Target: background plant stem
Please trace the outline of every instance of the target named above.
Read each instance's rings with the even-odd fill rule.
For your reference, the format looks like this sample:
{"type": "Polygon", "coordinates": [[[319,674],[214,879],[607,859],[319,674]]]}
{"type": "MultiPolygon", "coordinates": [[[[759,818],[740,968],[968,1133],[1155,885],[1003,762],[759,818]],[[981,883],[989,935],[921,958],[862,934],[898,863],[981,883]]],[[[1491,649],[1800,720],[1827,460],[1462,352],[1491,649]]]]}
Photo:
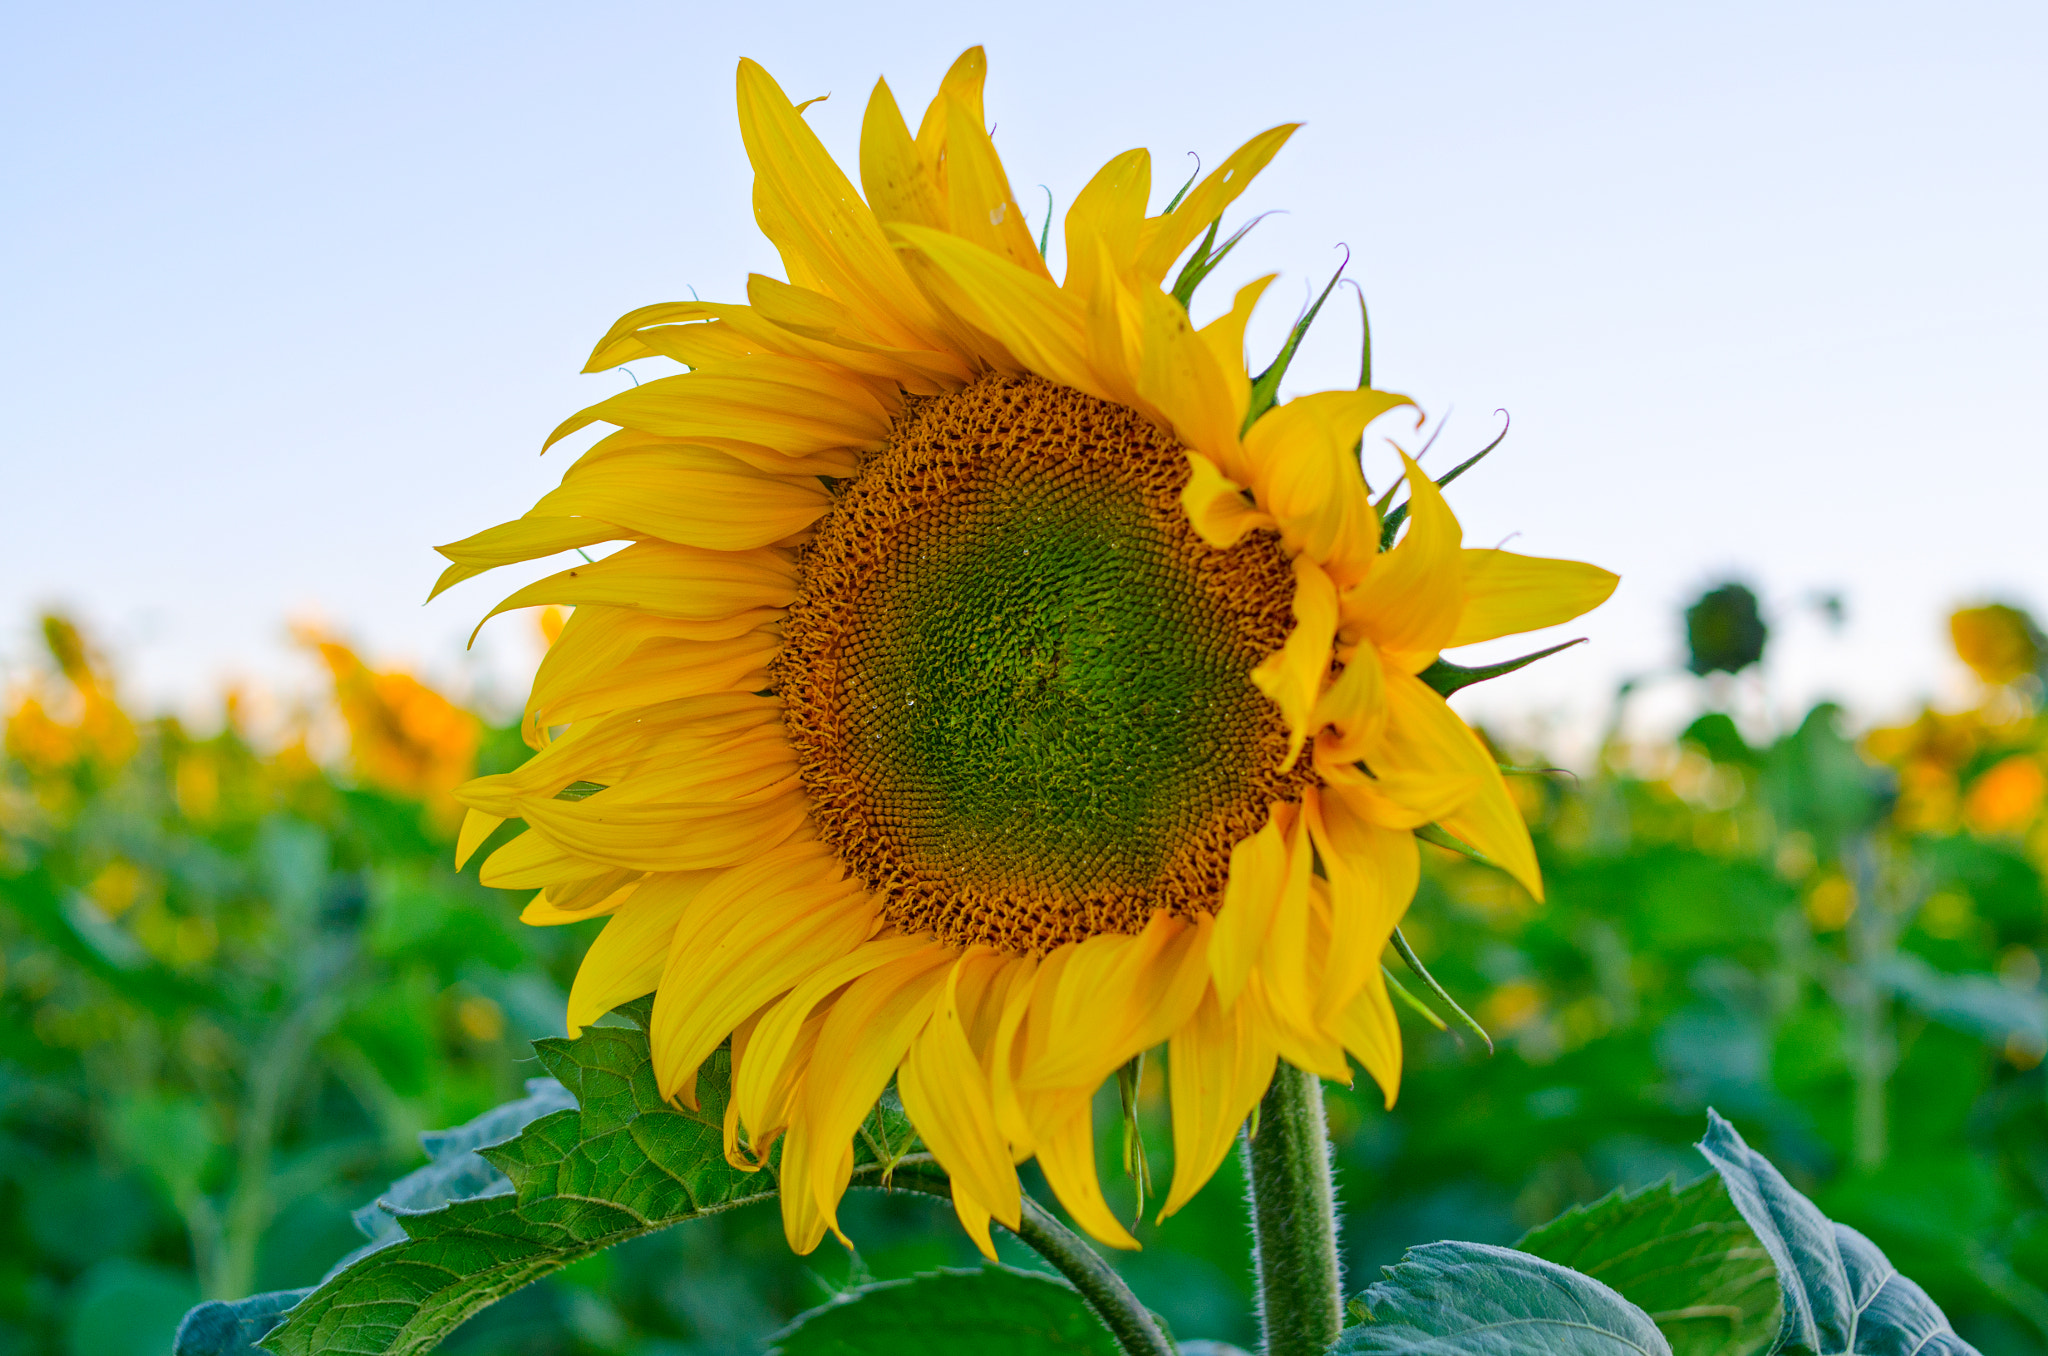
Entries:
{"type": "Polygon", "coordinates": [[[1319,1078],[1282,1061],[1261,1104],[1257,1133],[1244,1139],[1255,1244],[1254,1255],[1266,1356],[1320,1356],[1335,1342],[1342,1329],[1341,1284],[1336,1245],[1335,1198],[1330,1169],[1322,1087],[1319,1078]]]}

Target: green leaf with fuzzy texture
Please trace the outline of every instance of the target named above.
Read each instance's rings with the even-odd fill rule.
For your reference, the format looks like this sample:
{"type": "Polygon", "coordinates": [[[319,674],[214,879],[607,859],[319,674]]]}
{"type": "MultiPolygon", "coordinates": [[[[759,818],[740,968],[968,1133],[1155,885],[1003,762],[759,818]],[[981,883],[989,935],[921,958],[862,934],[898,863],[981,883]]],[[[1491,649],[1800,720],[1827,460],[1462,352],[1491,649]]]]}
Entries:
{"type": "Polygon", "coordinates": [[[1628,1195],[1618,1191],[1588,1205],[1575,1207],[1525,1236],[1516,1248],[1595,1278],[1650,1314],[1677,1356],[1744,1356],[1767,1347],[1777,1327],[1778,1286],[1776,1269],[1717,1177],[1710,1174],[1682,1188],[1669,1180],[1628,1195]]]}
{"type": "MultiPolygon", "coordinates": [[[[600,1025],[576,1038],[535,1042],[543,1066],[573,1094],[577,1106],[535,1119],[510,1141],[476,1150],[510,1181],[511,1191],[466,1199],[419,1213],[392,1210],[406,1237],[344,1266],[297,1305],[263,1344],[281,1356],[383,1356],[428,1351],[477,1310],[570,1263],[626,1239],[775,1195],[774,1171],[741,1172],[724,1160],[722,1127],[729,1079],[729,1059],[722,1050],[705,1065],[699,1083],[701,1110],[689,1111],[663,1101],[655,1081],[644,1029],[600,1025]]],[[[911,1138],[906,1125],[873,1126],[856,1141],[857,1175],[875,1176],[873,1144],[901,1146],[911,1138]]],[[[901,1112],[886,1107],[876,1114],[900,1122],[901,1112]]]]}
{"type": "Polygon", "coordinates": [[[1405,1356],[1519,1356],[1538,1351],[1553,1356],[1671,1356],[1671,1347],[1650,1317],[1611,1288],[1587,1276],[1520,1251],[1472,1243],[1446,1242],[1413,1248],[1352,1306],[1363,1321],[1345,1331],[1330,1352],[1405,1356]]]}
{"type": "Polygon", "coordinates": [[[944,1356],[968,1352],[983,1356],[1120,1356],[1119,1345],[1074,1287],[1056,1277],[992,1264],[976,1270],[946,1270],[858,1287],[803,1315],[769,1341],[769,1356],[944,1356]]]}

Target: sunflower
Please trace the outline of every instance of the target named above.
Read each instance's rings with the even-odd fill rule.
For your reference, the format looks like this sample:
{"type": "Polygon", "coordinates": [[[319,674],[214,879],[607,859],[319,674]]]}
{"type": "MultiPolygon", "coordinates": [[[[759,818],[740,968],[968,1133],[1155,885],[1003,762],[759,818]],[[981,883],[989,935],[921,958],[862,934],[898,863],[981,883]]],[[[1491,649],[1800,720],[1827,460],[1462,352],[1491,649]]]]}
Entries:
{"type": "Polygon", "coordinates": [[[1167,1046],[1175,1161],[1162,1219],[1210,1178],[1282,1060],[1342,1082],[1355,1058],[1393,1100],[1402,1051],[1379,959],[1418,881],[1417,827],[1436,824],[1540,893],[1532,845],[1487,748],[1419,675],[1444,649],[1563,622],[1604,600],[1615,578],[1588,565],[1467,548],[1437,485],[1406,461],[1407,528],[1389,550],[1356,453],[1367,424],[1412,401],[1370,388],[1305,395],[1260,413],[1243,355],[1246,322],[1270,277],[1243,288],[1223,316],[1199,328],[1164,280],[1182,256],[1214,260],[1215,223],[1295,129],[1264,132],[1154,216],[1147,152],[1120,154],[1091,179],[1065,216],[1066,278],[1053,280],[985,129],[979,48],[955,63],[913,137],[885,82],[863,119],[859,193],[767,72],[742,61],[737,99],[759,225],[779,250],[789,281],[751,276],[745,305],[690,301],[635,310],[601,339],[586,371],[658,354],[688,367],[579,412],[548,438],[614,425],[526,516],[448,546],[439,590],[490,568],[614,541],[630,544],[517,591],[494,610],[561,604],[575,609],[537,673],[524,719],[532,760],[463,787],[462,860],[509,817],[527,827],[483,864],[487,884],[540,891],[522,916],[541,925],[608,915],[572,986],[570,1029],[652,991],[651,1054],[662,1094],[694,1107],[701,1063],[730,1040],[727,1158],[757,1170],[775,1145],[786,1234],[805,1253],[836,1224],[858,1127],[892,1079],[970,1234],[992,1256],[989,1223],[1020,1220],[1019,1163],[1034,1156],[1069,1214],[1103,1243],[1134,1248],[1097,1182],[1091,1100],[1104,1079],[1152,1047],[1167,1046]]]}

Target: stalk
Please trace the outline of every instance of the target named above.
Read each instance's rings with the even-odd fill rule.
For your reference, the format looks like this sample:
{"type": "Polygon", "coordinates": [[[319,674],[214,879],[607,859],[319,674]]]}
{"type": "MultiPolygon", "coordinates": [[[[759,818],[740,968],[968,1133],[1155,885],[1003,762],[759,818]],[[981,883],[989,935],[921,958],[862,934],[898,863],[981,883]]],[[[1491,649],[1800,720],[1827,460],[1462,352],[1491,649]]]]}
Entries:
{"type": "Polygon", "coordinates": [[[1248,1166],[1264,1356],[1323,1356],[1342,1331],[1341,1283],[1336,1242],[1335,1197],[1330,1169],[1323,1092],[1318,1077],[1281,1061],[1260,1108],[1256,1133],[1243,1139],[1248,1166]]]}
{"type": "MultiPolygon", "coordinates": [[[[1148,1309],[1138,1299],[1125,1282],[1085,1240],[1063,1225],[1028,1194],[1023,1197],[1020,1226],[1012,1233],[1044,1258],[1079,1291],[1084,1300],[1114,1336],[1128,1356],[1176,1356],[1175,1350],[1148,1309]]],[[[889,1185],[950,1199],[950,1188],[945,1180],[899,1170],[889,1185]]]]}

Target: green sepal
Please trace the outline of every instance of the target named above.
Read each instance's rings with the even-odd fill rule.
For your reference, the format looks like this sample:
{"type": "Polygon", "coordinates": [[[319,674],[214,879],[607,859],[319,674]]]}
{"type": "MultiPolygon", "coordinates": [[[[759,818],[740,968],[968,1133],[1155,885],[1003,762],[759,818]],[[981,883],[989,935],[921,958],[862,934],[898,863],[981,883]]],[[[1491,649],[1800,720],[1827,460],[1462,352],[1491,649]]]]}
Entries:
{"type": "MultiPolygon", "coordinates": [[[[1395,491],[1391,486],[1377,507],[1382,516],[1381,548],[1383,552],[1390,548],[1408,510],[1408,501],[1388,509],[1387,504],[1395,491]]],[[[1463,461],[1435,482],[1439,489],[1446,487],[1502,444],[1511,426],[1511,421],[1494,440],[1472,456],[1463,461]]]]}
{"type": "Polygon", "coordinates": [[[1439,658],[1416,676],[1440,695],[1447,697],[1468,686],[1512,673],[1539,660],[1586,641],[1582,637],[1512,659],[1489,665],[1467,667],[1439,658]]]}
{"type": "MultiPolygon", "coordinates": [[[[1459,1027],[1469,1034],[1477,1037],[1484,1045],[1489,1056],[1495,1054],[1495,1046],[1488,1032],[1452,998],[1446,989],[1429,972],[1397,925],[1390,940],[1407,966],[1453,1014],[1459,1027]]],[[[1436,1023],[1440,1029],[1446,1029],[1440,1020],[1436,1023]]]]}
{"type": "Polygon", "coordinates": [[[1216,240],[1220,227],[1220,218],[1210,224],[1204,237],[1177,275],[1171,293],[1185,311],[1190,307],[1195,292],[1201,283],[1265,214],[1261,214],[1239,228],[1218,246],[1216,240]]]}
{"type": "Polygon", "coordinates": [[[1247,430],[1278,403],[1277,390],[1286,373],[1297,350],[1320,310],[1342,278],[1344,269],[1349,263],[1349,254],[1347,246],[1345,263],[1341,265],[1323,291],[1295,324],[1287,340],[1273,362],[1253,380],[1243,428],[1247,430]]]}

